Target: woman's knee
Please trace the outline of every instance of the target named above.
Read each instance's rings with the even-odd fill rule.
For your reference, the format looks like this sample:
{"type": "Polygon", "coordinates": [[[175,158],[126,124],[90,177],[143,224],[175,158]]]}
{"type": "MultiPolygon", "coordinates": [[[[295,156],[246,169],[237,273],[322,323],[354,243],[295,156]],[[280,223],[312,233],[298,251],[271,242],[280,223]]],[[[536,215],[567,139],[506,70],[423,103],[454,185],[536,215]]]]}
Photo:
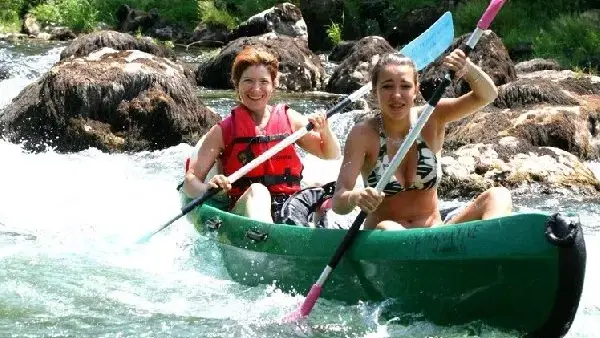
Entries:
{"type": "Polygon", "coordinates": [[[376,226],[375,229],[380,230],[405,230],[405,228],[399,223],[389,220],[379,222],[376,226]]]}
{"type": "Polygon", "coordinates": [[[260,183],[254,183],[249,186],[249,187],[245,193],[249,195],[249,197],[256,198],[266,197],[266,198],[270,199],[270,193],[267,188],[267,187],[260,183]]]}
{"type": "Polygon", "coordinates": [[[505,208],[508,210],[512,210],[512,199],[510,191],[504,187],[492,187],[486,191],[482,194],[482,198],[486,200],[486,202],[498,206],[505,208]]]}

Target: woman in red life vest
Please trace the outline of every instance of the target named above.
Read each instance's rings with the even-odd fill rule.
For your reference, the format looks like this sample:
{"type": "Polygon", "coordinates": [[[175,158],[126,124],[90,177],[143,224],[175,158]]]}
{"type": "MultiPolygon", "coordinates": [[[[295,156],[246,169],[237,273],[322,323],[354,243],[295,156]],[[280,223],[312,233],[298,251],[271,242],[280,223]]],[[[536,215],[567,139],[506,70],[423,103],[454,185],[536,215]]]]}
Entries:
{"type": "Polygon", "coordinates": [[[301,190],[300,183],[303,167],[294,145],[288,146],[232,184],[227,177],[292,133],[304,127],[311,121],[315,128],[295,143],[309,153],[323,159],[336,159],[341,155],[339,143],[329,127],[324,112],[305,116],[289,108],[285,104],[269,105],[269,100],[277,86],[278,62],[274,56],[262,50],[246,47],[235,58],[232,68],[232,79],[240,104],[233,108],[229,116],[210,129],[198,152],[197,160],[190,167],[186,175],[183,188],[186,195],[191,198],[198,197],[211,187],[220,187],[227,193],[230,199],[231,212],[266,222],[281,222],[281,209],[285,201],[292,195],[301,190]],[[223,174],[218,174],[208,181],[204,182],[207,174],[218,159],[223,174]]]}

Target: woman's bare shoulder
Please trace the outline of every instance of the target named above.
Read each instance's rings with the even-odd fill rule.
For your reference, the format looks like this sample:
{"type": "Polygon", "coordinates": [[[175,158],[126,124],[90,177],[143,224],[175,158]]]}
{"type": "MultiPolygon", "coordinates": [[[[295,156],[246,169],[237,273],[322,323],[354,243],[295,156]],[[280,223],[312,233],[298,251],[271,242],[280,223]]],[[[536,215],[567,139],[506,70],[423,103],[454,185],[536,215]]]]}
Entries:
{"type": "Polygon", "coordinates": [[[376,116],[367,116],[355,124],[351,130],[350,134],[357,134],[357,138],[359,134],[361,138],[364,137],[372,137],[378,135],[378,125],[376,116]]]}

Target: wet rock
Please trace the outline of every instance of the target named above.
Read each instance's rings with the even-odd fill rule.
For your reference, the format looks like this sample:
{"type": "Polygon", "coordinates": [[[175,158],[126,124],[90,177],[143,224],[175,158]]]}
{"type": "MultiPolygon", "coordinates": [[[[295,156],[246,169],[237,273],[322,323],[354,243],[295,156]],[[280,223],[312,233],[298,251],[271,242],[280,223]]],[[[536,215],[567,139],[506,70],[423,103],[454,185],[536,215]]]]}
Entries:
{"type": "Polygon", "coordinates": [[[394,48],[382,37],[374,36],[370,36],[361,39],[353,46],[350,53],[338,66],[329,79],[326,88],[328,92],[344,94],[350,94],[370,81],[371,71],[379,59],[381,55],[394,52],[394,48]]]}
{"type": "Polygon", "coordinates": [[[117,21],[118,30],[121,32],[134,32],[139,29],[143,32],[148,30],[157,24],[159,20],[159,15],[158,11],[155,7],[148,12],[131,7],[123,3],[117,10],[115,14],[117,21]]]}
{"type": "Polygon", "coordinates": [[[334,47],[329,56],[328,60],[334,62],[339,62],[346,58],[347,57],[352,53],[353,49],[357,42],[355,41],[344,41],[334,47]]]}
{"type": "Polygon", "coordinates": [[[151,36],[160,40],[170,41],[177,40],[186,40],[190,37],[182,25],[176,23],[168,22],[160,17],[158,11],[155,7],[148,12],[130,7],[124,3],[117,10],[116,14],[118,31],[126,33],[140,32],[147,36],[151,36]]]}
{"type": "Polygon", "coordinates": [[[70,28],[66,27],[52,27],[48,28],[48,30],[51,36],[50,40],[62,41],[66,41],[75,39],[78,37],[77,36],[70,28]]]}
{"type": "Polygon", "coordinates": [[[600,137],[598,133],[598,117],[600,113],[600,77],[578,75],[569,71],[539,71],[525,74],[518,80],[500,87],[498,97],[493,104],[471,116],[449,124],[446,131],[445,148],[453,150],[471,143],[493,143],[506,136],[516,137],[522,144],[535,147],[555,147],[571,153],[583,160],[595,159],[599,157],[600,137]]]}
{"type": "Polygon", "coordinates": [[[198,100],[195,87],[186,80],[183,67],[170,60],[135,50],[121,51],[105,48],[84,57],[65,59],[59,62],[39,80],[26,87],[6,108],[0,118],[0,133],[11,142],[22,143],[26,150],[43,151],[50,146],[61,152],[79,151],[91,147],[110,152],[152,150],[162,149],[184,142],[193,143],[221,118],[208,109],[198,100]]]}
{"type": "Polygon", "coordinates": [[[552,59],[535,58],[531,60],[527,61],[520,62],[515,65],[515,69],[517,73],[528,73],[536,71],[545,70],[561,70],[562,68],[556,60],[552,59]]]}
{"type": "Polygon", "coordinates": [[[71,57],[77,57],[86,56],[105,47],[111,48],[115,50],[136,50],[155,55],[159,57],[165,57],[175,59],[175,54],[170,50],[162,46],[155,43],[151,40],[146,38],[138,38],[126,33],[121,33],[114,31],[100,31],[80,36],[61,52],[60,59],[61,60],[71,57]]]}
{"type": "MultiPolygon", "coordinates": [[[[479,41],[474,50],[470,53],[469,57],[473,63],[482,68],[491,78],[497,86],[515,81],[517,77],[513,62],[510,58],[506,49],[500,38],[492,30],[486,30],[479,41]]],[[[437,85],[447,70],[442,64],[444,54],[423,70],[420,78],[421,88],[421,94],[427,99],[431,96],[437,85]]],[[[445,91],[444,97],[457,97],[470,91],[470,86],[465,80],[461,79],[452,83],[445,91]]],[[[464,46],[470,34],[465,34],[454,41],[448,52],[464,46]]]]}
{"type": "Polygon", "coordinates": [[[200,22],[193,32],[192,39],[192,43],[199,46],[208,47],[219,47],[225,44],[229,39],[230,32],[225,25],[217,24],[207,24],[200,22]]]}
{"type": "Polygon", "coordinates": [[[578,101],[573,96],[562,90],[561,86],[557,83],[552,82],[542,78],[524,78],[499,87],[498,92],[498,96],[493,103],[494,106],[501,108],[514,108],[528,106],[535,104],[544,103],[555,105],[577,105],[578,101]]]}
{"type": "Polygon", "coordinates": [[[307,48],[304,41],[286,36],[280,36],[270,33],[257,37],[240,38],[227,44],[216,57],[200,65],[198,69],[196,78],[199,85],[211,88],[230,89],[234,87],[231,81],[231,68],[236,55],[246,46],[253,46],[269,52],[276,56],[279,61],[279,88],[291,91],[307,91],[319,89],[323,86],[324,70],[319,57],[307,48]]]}
{"type": "Polygon", "coordinates": [[[22,26],[22,33],[26,34],[30,36],[37,36],[40,32],[40,26],[35,16],[29,13],[27,13],[24,18],[22,26]]]}
{"type": "Polygon", "coordinates": [[[439,190],[440,195],[445,198],[471,197],[493,186],[504,186],[518,193],[534,193],[542,189],[550,194],[567,192],[576,195],[598,196],[600,192],[600,182],[589,168],[574,155],[560,149],[552,147],[528,147],[512,137],[506,137],[496,144],[484,144],[480,143],[467,145],[442,157],[442,166],[444,174],[439,190]]]}
{"type": "Polygon", "coordinates": [[[343,15],[344,5],[342,0],[323,0],[319,1],[309,0],[300,0],[300,7],[302,14],[307,26],[308,40],[308,45],[311,50],[316,51],[324,51],[329,50],[333,47],[333,43],[328,36],[327,32],[327,28],[334,22],[341,24],[343,15]]]}
{"type": "Polygon", "coordinates": [[[298,7],[290,3],[286,2],[275,6],[253,16],[241,24],[233,30],[229,38],[230,41],[243,37],[259,36],[264,34],[269,33],[297,38],[308,44],[308,33],[306,24],[302,16],[302,13],[298,7]]]}

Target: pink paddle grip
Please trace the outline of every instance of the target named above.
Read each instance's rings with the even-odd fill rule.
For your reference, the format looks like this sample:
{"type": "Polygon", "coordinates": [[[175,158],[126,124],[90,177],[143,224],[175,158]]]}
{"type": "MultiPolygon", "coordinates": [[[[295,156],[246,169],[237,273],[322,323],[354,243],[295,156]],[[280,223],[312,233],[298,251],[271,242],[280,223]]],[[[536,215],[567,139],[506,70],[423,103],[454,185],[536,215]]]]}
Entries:
{"type": "Polygon", "coordinates": [[[300,314],[304,317],[308,315],[311,311],[320,295],[322,290],[322,287],[316,284],[313,284],[300,309],[300,314]]]}
{"type": "Polygon", "coordinates": [[[502,7],[506,0],[492,0],[490,4],[479,21],[477,25],[477,27],[483,30],[487,29],[497,14],[501,7],[502,7]]]}
{"type": "Polygon", "coordinates": [[[292,313],[291,313],[284,317],[283,322],[287,323],[296,321],[304,317],[308,316],[315,304],[323,288],[315,284],[311,288],[300,308],[292,313]]]}

